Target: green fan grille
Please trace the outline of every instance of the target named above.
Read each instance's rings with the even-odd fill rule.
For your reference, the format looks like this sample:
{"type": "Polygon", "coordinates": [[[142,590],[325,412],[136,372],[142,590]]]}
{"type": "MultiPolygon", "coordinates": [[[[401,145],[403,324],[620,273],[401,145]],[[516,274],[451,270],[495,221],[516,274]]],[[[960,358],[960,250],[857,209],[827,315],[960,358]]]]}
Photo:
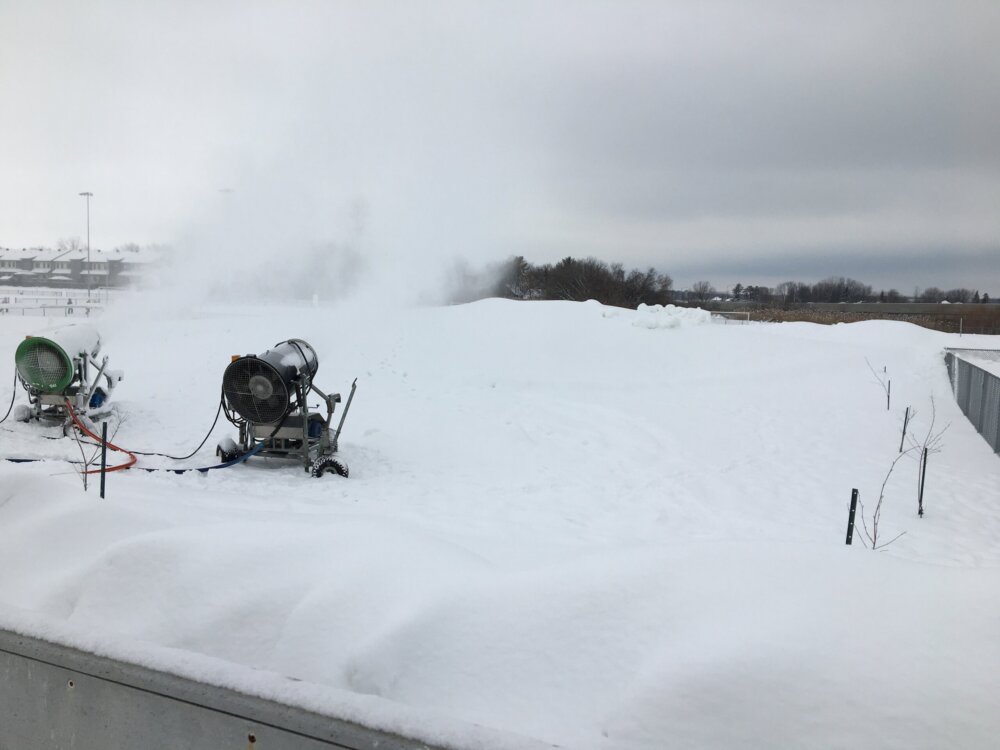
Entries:
{"type": "Polygon", "coordinates": [[[48,392],[61,392],[73,382],[74,370],[72,360],[61,347],[49,340],[41,337],[30,337],[22,341],[15,353],[16,368],[23,381],[31,387],[48,392]]]}

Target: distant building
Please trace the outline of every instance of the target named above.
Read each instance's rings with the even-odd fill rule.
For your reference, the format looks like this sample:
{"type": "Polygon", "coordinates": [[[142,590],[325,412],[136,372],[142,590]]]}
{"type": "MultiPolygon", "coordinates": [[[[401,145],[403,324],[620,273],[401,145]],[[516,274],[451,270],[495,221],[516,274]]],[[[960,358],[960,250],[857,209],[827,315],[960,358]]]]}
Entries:
{"type": "Polygon", "coordinates": [[[89,264],[86,249],[65,250],[44,248],[11,249],[0,247],[0,286],[67,288],[81,289],[116,288],[129,286],[141,281],[160,260],[159,252],[147,249],[132,249],[107,251],[91,248],[89,264]]]}

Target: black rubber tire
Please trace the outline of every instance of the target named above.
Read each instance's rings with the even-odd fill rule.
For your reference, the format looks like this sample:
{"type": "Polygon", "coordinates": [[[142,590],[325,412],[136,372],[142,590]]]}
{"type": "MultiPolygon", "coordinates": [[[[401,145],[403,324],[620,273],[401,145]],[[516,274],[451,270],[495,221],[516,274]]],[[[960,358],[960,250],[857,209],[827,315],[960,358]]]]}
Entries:
{"type": "Polygon", "coordinates": [[[340,459],[332,456],[323,456],[315,460],[313,464],[311,473],[313,477],[319,478],[328,473],[332,473],[345,478],[349,477],[349,470],[347,464],[340,459]]]}

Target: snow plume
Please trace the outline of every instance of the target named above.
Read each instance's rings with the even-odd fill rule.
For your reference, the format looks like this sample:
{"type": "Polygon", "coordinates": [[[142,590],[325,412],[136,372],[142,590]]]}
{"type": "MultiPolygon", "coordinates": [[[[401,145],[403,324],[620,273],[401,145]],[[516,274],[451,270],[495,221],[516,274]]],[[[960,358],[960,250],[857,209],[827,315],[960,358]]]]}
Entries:
{"type": "Polygon", "coordinates": [[[170,264],[161,278],[163,291],[187,304],[227,302],[252,303],[318,299],[326,301],[348,298],[364,277],[369,262],[365,255],[366,206],[359,200],[326,204],[321,191],[302,190],[285,195],[278,186],[221,191],[215,200],[178,238],[170,264]]]}
{"type": "Polygon", "coordinates": [[[501,296],[501,292],[506,292],[502,287],[501,281],[509,268],[510,262],[494,263],[476,269],[463,259],[457,259],[452,264],[447,273],[441,293],[445,302],[449,304],[460,304],[491,297],[501,296]]]}
{"type": "MultiPolygon", "coordinates": [[[[490,287],[502,272],[499,266],[473,273],[467,260],[456,260],[453,252],[408,229],[410,217],[397,214],[394,201],[371,203],[365,198],[327,190],[316,182],[285,194],[278,187],[223,190],[178,235],[166,257],[168,261],[152,281],[154,288],[143,295],[141,306],[144,311],[157,306],[166,309],[235,303],[255,305],[299,301],[327,304],[348,301],[384,305],[439,304],[454,301],[462,279],[490,287]]],[[[298,183],[290,178],[284,184],[298,183]]],[[[489,295],[481,294],[460,301],[489,295]]]]}

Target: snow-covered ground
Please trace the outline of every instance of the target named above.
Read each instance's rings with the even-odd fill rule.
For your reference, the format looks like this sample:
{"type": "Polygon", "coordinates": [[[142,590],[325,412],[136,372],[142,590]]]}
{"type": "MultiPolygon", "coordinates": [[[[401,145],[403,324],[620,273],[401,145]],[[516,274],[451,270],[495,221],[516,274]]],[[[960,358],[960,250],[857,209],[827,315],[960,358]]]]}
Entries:
{"type": "MultiPolygon", "coordinates": [[[[112,366],[126,371],[115,398],[121,422],[115,442],[133,449],[187,454],[211,425],[229,355],[257,352],[291,336],[307,339],[321,356],[317,386],[346,393],[355,375],[359,386],[341,444],[352,478],[311,479],[298,466],[260,460],[204,475],[132,472],[111,474],[105,501],[63,461],[0,465],[0,624],[452,745],[494,748],[553,743],[572,748],[990,748],[1000,733],[1000,460],[959,411],[949,391],[942,348],[996,346],[991,337],[954,337],[902,323],[722,325],[699,313],[650,308],[628,311],[587,303],[485,301],[465,306],[401,310],[359,305],[173,310],[125,300],[97,319],[112,366]],[[859,487],[868,525],[884,478],[898,452],[904,407],[914,408],[913,436],[950,425],[928,465],[924,519],[916,516],[917,461],[904,456],[887,482],[879,530],[881,542],[906,533],[880,552],[844,544],[851,488],[859,487]],[[869,366],[892,381],[892,410],[869,366]]],[[[78,449],[56,429],[8,422],[0,426],[1,455],[72,459],[78,449]]],[[[6,410],[17,342],[55,321],[0,318],[0,361],[9,362],[0,397],[6,410]]],[[[183,465],[212,464],[215,442],[234,431],[223,419],[201,453],[183,465]]],[[[146,457],[144,467],[175,464],[146,457]]]]}

